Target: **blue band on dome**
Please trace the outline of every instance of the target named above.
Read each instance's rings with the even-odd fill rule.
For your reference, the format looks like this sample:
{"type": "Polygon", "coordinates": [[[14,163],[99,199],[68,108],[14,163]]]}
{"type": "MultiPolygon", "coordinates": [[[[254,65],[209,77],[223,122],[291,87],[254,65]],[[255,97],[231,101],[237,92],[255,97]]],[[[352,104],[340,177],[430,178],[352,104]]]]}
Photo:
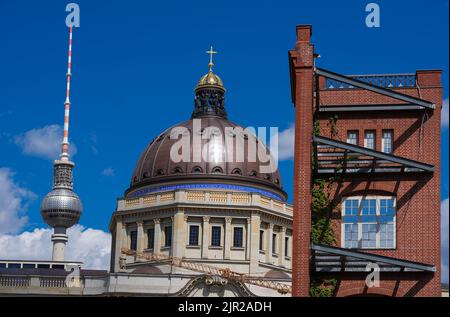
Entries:
{"type": "Polygon", "coordinates": [[[126,198],[133,198],[142,196],[146,194],[163,191],[175,190],[182,189],[213,189],[230,190],[243,191],[252,193],[256,193],[275,199],[284,201],[284,198],[271,192],[260,189],[255,188],[246,186],[235,185],[215,183],[209,184],[204,183],[202,184],[182,184],[162,186],[141,189],[133,192],[126,198]]]}

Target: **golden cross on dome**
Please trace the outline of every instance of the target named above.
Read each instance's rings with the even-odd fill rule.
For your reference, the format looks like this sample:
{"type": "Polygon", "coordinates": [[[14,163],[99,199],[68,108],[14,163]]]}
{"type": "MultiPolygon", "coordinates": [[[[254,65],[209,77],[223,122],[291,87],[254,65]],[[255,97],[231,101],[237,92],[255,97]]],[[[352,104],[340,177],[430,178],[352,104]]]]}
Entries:
{"type": "Polygon", "coordinates": [[[213,54],[217,54],[218,53],[217,51],[213,51],[213,47],[211,46],[209,51],[206,51],[206,53],[210,54],[210,61],[208,65],[209,66],[209,70],[212,71],[212,67],[214,66],[213,61],[213,54]]]}

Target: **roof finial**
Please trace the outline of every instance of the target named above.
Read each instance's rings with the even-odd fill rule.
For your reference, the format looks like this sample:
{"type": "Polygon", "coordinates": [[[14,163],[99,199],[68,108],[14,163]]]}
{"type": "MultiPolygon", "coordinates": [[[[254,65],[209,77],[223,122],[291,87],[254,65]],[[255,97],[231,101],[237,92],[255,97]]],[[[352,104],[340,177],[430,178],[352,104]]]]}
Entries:
{"type": "Polygon", "coordinates": [[[205,52],[209,54],[210,54],[210,61],[208,65],[210,73],[211,71],[212,73],[212,67],[214,66],[213,61],[213,54],[217,54],[218,53],[217,51],[213,51],[213,47],[211,46],[210,45],[210,50],[205,52]]]}

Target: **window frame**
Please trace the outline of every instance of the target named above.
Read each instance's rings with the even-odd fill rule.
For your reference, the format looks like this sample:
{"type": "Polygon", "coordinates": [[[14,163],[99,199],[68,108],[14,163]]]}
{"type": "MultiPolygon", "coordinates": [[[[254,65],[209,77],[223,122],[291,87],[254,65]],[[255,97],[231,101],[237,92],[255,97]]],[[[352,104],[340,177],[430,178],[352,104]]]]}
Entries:
{"type": "Polygon", "coordinates": [[[289,236],[285,236],[284,239],[285,239],[284,244],[285,242],[284,249],[284,255],[285,257],[289,257],[289,252],[290,248],[289,245],[290,241],[290,237],[289,236]]]}
{"type": "Polygon", "coordinates": [[[155,245],[155,241],[154,237],[155,233],[155,229],[153,228],[148,228],[147,231],[147,249],[154,249],[155,245]],[[153,234],[148,234],[151,232],[153,232],[153,234]],[[151,242],[153,243],[150,243],[151,242]]]}
{"type": "Polygon", "coordinates": [[[273,232],[272,235],[272,248],[271,252],[276,255],[278,250],[278,245],[277,247],[278,241],[278,234],[275,232],[273,232]]]}
{"type": "Polygon", "coordinates": [[[136,251],[137,249],[137,237],[138,235],[137,230],[130,230],[129,234],[130,242],[130,250],[136,251]],[[133,238],[134,236],[134,240],[133,238]]]}
{"type": "MultiPolygon", "coordinates": [[[[367,195],[365,196],[348,196],[343,198],[341,212],[341,247],[349,249],[378,249],[382,250],[397,249],[397,213],[396,206],[397,200],[395,196],[383,195],[367,195]],[[362,240],[363,232],[363,225],[376,225],[375,247],[371,247],[363,246],[363,238],[362,240]],[[358,230],[357,231],[358,238],[356,247],[351,246],[351,247],[346,246],[346,226],[348,224],[352,224],[357,225],[358,230]],[[385,224],[388,225],[392,225],[393,230],[392,237],[392,246],[381,246],[382,237],[381,226],[385,224]],[[362,215],[362,200],[367,200],[376,199],[376,215],[362,215]],[[346,212],[345,204],[347,200],[358,200],[358,211],[357,215],[347,215],[346,212]],[[393,204],[391,208],[393,208],[393,214],[385,213],[381,213],[381,200],[392,200],[393,204]],[[373,217],[374,221],[362,221],[362,216],[369,217],[373,217]],[[345,217],[356,217],[357,221],[345,221],[345,217]],[[392,221],[385,221],[382,219],[392,217],[392,221]]],[[[391,239],[384,239],[385,241],[389,241],[391,239]]],[[[347,240],[348,241],[355,241],[353,240],[347,240]]],[[[385,207],[389,209],[389,206],[385,207]]]]}
{"type": "Polygon", "coordinates": [[[242,226],[233,226],[233,238],[232,247],[235,248],[244,248],[244,227],[242,226]],[[239,231],[240,229],[241,234],[241,238],[240,236],[241,241],[240,245],[236,245],[236,231],[239,231]]]}
{"type": "Polygon", "coordinates": [[[347,133],[346,141],[349,145],[350,144],[358,146],[359,144],[359,131],[357,130],[348,130],[347,133]],[[349,142],[349,140],[352,140],[348,137],[353,133],[354,133],[356,137],[356,139],[355,137],[356,143],[349,142]]]}
{"type": "Polygon", "coordinates": [[[394,133],[393,129],[383,129],[381,133],[381,152],[389,154],[392,154],[394,151],[394,133]],[[391,147],[390,152],[386,152],[384,149],[385,144],[386,140],[384,136],[385,133],[390,133],[390,140],[391,144],[390,145],[391,147]]]}
{"type": "Polygon", "coordinates": [[[259,251],[264,251],[264,250],[265,244],[264,246],[265,231],[262,229],[260,229],[259,238],[259,251]]]}
{"type": "Polygon", "coordinates": [[[210,246],[215,247],[221,247],[222,245],[222,226],[220,225],[212,225],[211,228],[211,233],[210,246]],[[218,245],[213,243],[215,241],[214,234],[214,229],[218,230],[219,235],[219,243],[218,245]]]}
{"type": "Polygon", "coordinates": [[[198,224],[189,224],[188,237],[188,246],[199,246],[200,244],[200,225],[198,224]],[[191,238],[195,236],[192,235],[192,229],[195,227],[197,231],[196,239],[196,243],[192,243],[191,238]]]}
{"type": "Polygon", "coordinates": [[[163,229],[164,235],[164,247],[166,248],[170,248],[172,245],[172,241],[173,229],[172,225],[168,225],[164,226],[164,231],[163,229]],[[170,228],[170,230],[166,229],[169,228],[170,228]],[[167,238],[170,237],[169,239],[167,238]],[[170,243],[167,242],[169,241],[170,243]]]}
{"type": "Polygon", "coordinates": [[[368,129],[370,130],[364,130],[364,147],[372,150],[376,150],[376,130],[372,130],[368,129]],[[367,144],[369,139],[367,138],[367,134],[368,134],[371,133],[373,134],[373,147],[368,147],[367,144]]]}

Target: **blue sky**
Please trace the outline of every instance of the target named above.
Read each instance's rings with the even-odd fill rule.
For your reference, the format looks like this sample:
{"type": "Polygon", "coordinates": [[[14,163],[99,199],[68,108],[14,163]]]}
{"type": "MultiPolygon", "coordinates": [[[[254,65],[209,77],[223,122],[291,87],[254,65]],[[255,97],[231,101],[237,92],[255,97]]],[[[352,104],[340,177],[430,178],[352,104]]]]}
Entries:
{"type": "MultiPolygon", "coordinates": [[[[75,189],[84,202],[85,211],[80,222],[85,226],[106,230],[116,202],[128,186],[135,163],[148,142],[164,129],[189,117],[193,106],[193,90],[197,81],[207,70],[208,56],[204,53],[212,44],[219,53],[215,58],[215,70],[222,78],[227,89],[227,109],[231,120],[245,126],[275,126],[284,131],[293,124],[294,109],[291,103],[287,51],[295,45],[295,25],[305,23],[313,25],[313,43],[321,56],[318,65],[336,72],[352,74],[365,73],[399,73],[438,68],[443,70],[444,98],[448,98],[448,58],[449,54],[448,31],[448,0],[428,1],[375,1],[381,7],[381,28],[365,27],[365,5],[371,1],[94,1],[76,1],[81,9],[81,27],[74,30],[71,128],[71,140],[76,146],[75,189]]],[[[35,129],[34,137],[46,126],[45,133],[58,133],[55,124],[62,125],[67,53],[67,30],[65,23],[65,1],[34,1],[24,2],[2,1],[0,5],[0,167],[8,168],[16,185],[36,195],[20,208],[27,211],[28,220],[21,230],[30,230],[44,226],[39,213],[39,202],[51,187],[52,164],[47,149],[37,153],[25,148],[25,132],[35,129]]],[[[448,125],[442,132],[442,199],[448,198],[448,125]]],[[[282,161],[280,168],[286,192],[292,194],[292,160],[282,161]]]]}

